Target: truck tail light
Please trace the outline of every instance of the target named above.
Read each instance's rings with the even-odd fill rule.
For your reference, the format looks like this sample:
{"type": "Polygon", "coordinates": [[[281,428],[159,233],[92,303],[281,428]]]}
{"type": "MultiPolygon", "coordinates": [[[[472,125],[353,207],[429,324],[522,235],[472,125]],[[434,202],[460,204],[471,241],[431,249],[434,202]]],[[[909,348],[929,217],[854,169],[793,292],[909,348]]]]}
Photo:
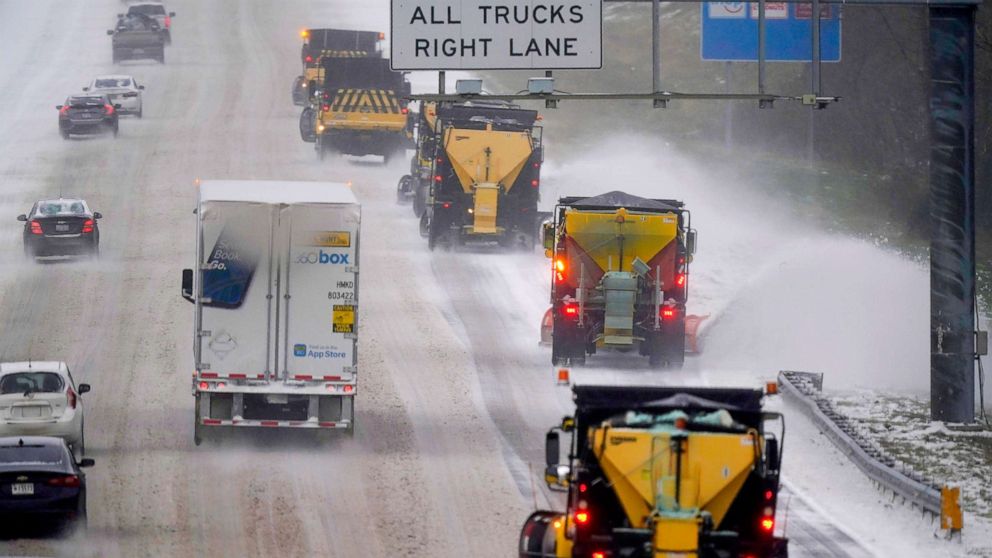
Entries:
{"type": "Polygon", "coordinates": [[[322,105],[321,109],[323,112],[327,112],[330,111],[330,106],[329,104],[326,104],[322,105]]]}
{"type": "Polygon", "coordinates": [[[678,287],[682,287],[685,285],[686,281],[686,275],[684,274],[678,274],[676,277],[675,282],[678,287]]]}
{"type": "Polygon", "coordinates": [[[588,525],[591,519],[591,515],[588,510],[582,510],[576,512],[574,516],[575,523],[578,525],[588,525]]]}
{"type": "Polygon", "coordinates": [[[675,308],[671,306],[663,306],[660,311],[661,317],[666,320],[675,319],[677,312],[675,308]]]}
{"type": "Polygon", "coordinates": [[[566,303],[562,305],[561,310],[562,315],[569,318],[577,318],[579,315],[579,304],[572,302],[574,303],[566,303]]]}
{"type": "Polygon", "coordinates": [[[774,529],[774,517],[765,517],[761,519],[760,525],[763,532],[767,533],[771,533],[774,529]]]}

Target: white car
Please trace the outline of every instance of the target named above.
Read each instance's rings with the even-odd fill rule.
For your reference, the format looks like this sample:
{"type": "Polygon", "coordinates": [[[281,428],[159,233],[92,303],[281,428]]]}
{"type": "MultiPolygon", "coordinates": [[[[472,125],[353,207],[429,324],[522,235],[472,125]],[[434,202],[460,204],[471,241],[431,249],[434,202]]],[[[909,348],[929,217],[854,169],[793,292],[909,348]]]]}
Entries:
{"type": "Polygon", "coordinates": [[[89,93],[106,95],[110,99],[111,103],[120,105],[119,114],[132,114],[142,119],[142,93],[144,86],[138,84],[132,76],[126,75],[105,75],[97,77],[81,90],[89,93]]]}
{"type": "Polygon", "coordinates": [[[87,383],[76,385],[66,363],[53,361],[44,362],[28,361],[0,363],[0,437],[11,436],[52,436],[64,438],[79,458],[84,453],[84,416],[81,395],[91,390],[87,383]]]}

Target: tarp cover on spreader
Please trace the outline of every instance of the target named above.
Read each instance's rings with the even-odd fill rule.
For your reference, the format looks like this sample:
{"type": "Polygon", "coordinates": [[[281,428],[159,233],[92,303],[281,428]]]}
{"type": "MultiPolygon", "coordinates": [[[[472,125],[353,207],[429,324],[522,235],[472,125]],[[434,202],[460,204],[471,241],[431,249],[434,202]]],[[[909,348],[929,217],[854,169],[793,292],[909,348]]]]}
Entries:
{"type": "Polygon", "coordinates": [[[650,210],[679,211],[681,204],[673,201],[668,202],[640,197],[620,191],[613,191],[591,197],[571,200],[566,204],[576,208],[588,208],[592,209],[608,207],[650,210]]]}

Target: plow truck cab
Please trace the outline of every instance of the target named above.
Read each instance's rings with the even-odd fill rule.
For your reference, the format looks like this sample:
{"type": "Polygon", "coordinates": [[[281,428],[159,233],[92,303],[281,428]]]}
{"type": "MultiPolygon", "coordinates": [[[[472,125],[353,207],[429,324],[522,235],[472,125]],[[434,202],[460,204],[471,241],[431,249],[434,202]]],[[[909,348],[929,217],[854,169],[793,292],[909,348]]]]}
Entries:
{"type": "Polygon", "coordinates": [[[348,186],[334,183],[217,180],[201,182],[196,212],[197,228],[196,267],[183,271],[182,296],[194,305],[193,354],[194,440],[197,446],[208,433],[222,433],[232,428],[259,427],[354,430],[354,400],[357,390],[357,323],[360,207],[348,186]]]}
{"type": "Polygon", "coordinates": [[[539,113],[500,101],[472,101],[461,103],[437,105],[435,125],[429,189],[421,216],[421,233],[427,237],[430,249],[440,246],[449,247],[470,242],[493,242],[505,247],[533,248],[537,234],[539,216],[537,208],[540,197],[540,172],[543,159],[541,127],[537,125],[539,113]]]}
{"type": "Polygon", "coordinates": [[[763,390],[713,388],[636,386],[574,386],[575,413],[547,434],[545,480],[551,489],[567,492],[565,511],[536,511],[526,520],[519,538],[519,558],[787,558],[787,539],[776,535],[775,523],[784,428],[781,414],[762,411],[763,390]],[[560,432],[572,437],[567,461],[559,462],[560,432]]]}
{"type": "Polygon", "coordinates": [[[643,198],[615,191],[589,198],[569,197],[560,199],[554,211],[554,221],[544,224],[544,243],[547,255],[552,258],[551,313],[552,361],[554,365],[584,364],[587,356],[600,350],[635,351],[648,358],[651,366],[680,368],[684,361],[686,338],[686,307],[690,263],[695,244],[695,231],[691,229],[690,214],[680,201],[643,198]]]}

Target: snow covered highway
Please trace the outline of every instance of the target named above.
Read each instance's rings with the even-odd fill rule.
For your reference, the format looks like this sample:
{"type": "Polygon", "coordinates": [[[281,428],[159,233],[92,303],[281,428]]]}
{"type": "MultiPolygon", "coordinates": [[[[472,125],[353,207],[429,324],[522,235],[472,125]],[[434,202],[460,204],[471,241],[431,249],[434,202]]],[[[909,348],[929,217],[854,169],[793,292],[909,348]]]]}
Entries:
{"type": "MultiPolygon", "coordinates": [[[[545,432],[574,410],[569,390],[555,385],[549,348],[538,346],[540,321],[548,307],[549,264],[543,253],[499,253],[485,250],[429,251],[408,206],[396,204],[396,185],[410,161],[334,156],[319,162],[311,144],[299,141],[299,108],[291,104],[289,87],[299,70],[299,29],[311,25],[388,30],[387,1],[169,0],[173,31],[165,65],[145,60],[112,65],[108,30],[123,5],[116,0],[0,0],[0,263],[0,361],[62,360],[93,390],[86,395],[86,452],[97,464],[87,472],[89,530],[63,536],[0,532],[0,556],[174,556],[515,557],[521,525],[533,509],[563,503],[543,482],[545,432]],[[360,367],[355,436],[244,428],[193,446],[193,308],[180,298],[180,269],[194,265],[196,179],[249,179],[347,182],[362,205],[360,367]],[[102,214],[100,259],[29,262],[23,257],[20,215],[41,198],[77,195],[102,214]],[[145,86],[143,118],[120,118],[120,136],[62,140],[54,107],[99,74],[130,73],[145,86]]],[[[593,383],[758,386],[784,368],[852,369],[850,383],[880,387],[915,364],[926,372],[926,312],[901,316],[919,331],[881,331],[846,361],[817,343],[818,330],[808,322],[787,322],[793,284],[816,280],[853,251],[859,261],[882,250],[853,240],[825,241],[821,233],[783,217],[760,229],[721,216],[730,204],[749,203],[725,198],[713,180],[684,162],[659,167],[647,160],[647,151],[614,144],[606,144],[622,171],[591,168],[580,154],[572,159],[547,146],[544,207],[561,195],[591,195],[623,185],[633,194],[684,198],[704,239],[695,260],[692,312],[712,315],[702,351],[677,372],[650,370],[645,359],[592,357],[588,367],[573,369],[573,380],[593,383]],[[744,267],[747,246],[775,244],[787,229],[794,240],[773,249],[764,269],[780,270],[760,288],[783,296],[784,302],[758,309],[744,267]],[[892,366],[884,379],[864,381],[854,359],[871,359],[877,350],[902,357],[900,361],[870,360],[870,367],[892,366]],[[775,333],[749,330],[740,313],[750,313],[775,333]],[[915,352],[899,351],[914,334],[915,352]]],[[[786,415],[788,431],[777,525],[791,540],[792,556],[930,556],[960,551],[932,538],[932,527],[907,508],[893,507],[801,417],[775,402],[786,415]]],[[[899,293],[881,287],[863,297],[882,300],[895,313],[898,294],[926,292],[926,273],[915,264],[887,254],[879,266],[862,268],[874,276],[900,275],[899,293]]],[[[837,325],[832,343],[843,343],[884,322],[869,322],[853,308],[850,331],[837,325]]]]}

